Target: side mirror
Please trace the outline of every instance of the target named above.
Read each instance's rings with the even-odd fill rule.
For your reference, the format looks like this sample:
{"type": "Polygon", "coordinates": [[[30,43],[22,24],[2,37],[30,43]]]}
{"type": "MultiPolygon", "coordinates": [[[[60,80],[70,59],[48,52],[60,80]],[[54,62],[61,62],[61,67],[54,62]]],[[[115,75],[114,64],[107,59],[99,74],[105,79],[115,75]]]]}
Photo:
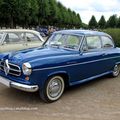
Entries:
{"type": "Polygon", "coordinates": [[[85,46],[83,46],[82,51],[84,52],[88,51],[88,48],[85,46]]]}

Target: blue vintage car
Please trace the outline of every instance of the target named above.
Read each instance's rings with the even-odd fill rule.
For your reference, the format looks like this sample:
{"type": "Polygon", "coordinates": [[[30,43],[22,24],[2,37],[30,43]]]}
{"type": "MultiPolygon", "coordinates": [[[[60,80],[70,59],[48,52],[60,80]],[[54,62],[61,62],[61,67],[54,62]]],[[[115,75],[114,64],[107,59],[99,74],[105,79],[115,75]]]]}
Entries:
{"type": "Polygon", "coordinates": [[[63,30],[53,33],[52,35],[41,47],[28,49],[15,52],[6,53],[0,54],[0,82],[6,86],[29,92],[39,91],[41,97],[44,101],[49,102],[53,102],[59,99],[63,93],[66,86],[70,86],[82,83],[105,75],[110,74],[115,77],[119,76],[120,53],[120,49],[115,46],[111,36],[105,33],[101,32],[85,30],[63,30]]]}

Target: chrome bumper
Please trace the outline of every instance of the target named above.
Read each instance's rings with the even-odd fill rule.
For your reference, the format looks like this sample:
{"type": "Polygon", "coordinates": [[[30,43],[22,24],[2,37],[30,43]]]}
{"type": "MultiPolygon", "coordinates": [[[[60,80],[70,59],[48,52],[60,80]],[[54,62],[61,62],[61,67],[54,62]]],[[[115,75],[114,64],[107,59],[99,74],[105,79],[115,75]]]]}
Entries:
{"type": "Polygon", "coordinates": [[[23,91],[30,92],[35,92],[39,89],[38,85],[27,85],[15,82],[9,80],[5,78],[0,76],[0,83],[1,83],[6,86],[9,87],[15,88],[23,91]]]}

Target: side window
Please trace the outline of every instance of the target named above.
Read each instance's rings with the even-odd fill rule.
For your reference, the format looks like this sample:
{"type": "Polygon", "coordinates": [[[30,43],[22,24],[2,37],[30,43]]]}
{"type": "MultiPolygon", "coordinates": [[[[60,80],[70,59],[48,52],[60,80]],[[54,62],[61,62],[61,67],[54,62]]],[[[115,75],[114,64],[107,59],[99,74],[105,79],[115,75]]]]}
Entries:
{"type": "Polygon", "coordinates": [[[88,48],[88,50],[96,49],[100,49],[101,47],[101,38],[100,40],[99,36],[87,36],[86,39],[87,44],[88,48]]]}
{"type": "Polygon", "coordinates": [[[68,35],[66,41],[66,47],[68,47],[72,49],[78,49],[80,44],[81,37],[72,35],[68,35]]]}
{"type": "Polygon", "coordinates": [[[13,44],[11,43],[17,43],[21,42],[21,40],[18,34],[16,33],[8,33],[6,36],[5,41],[7,44],[9,43],[13,44]]]}
{"type": "Polygon", "coordinates": [[[30,33],[26,33],[26,36],[27,42],[35,42],[40,41],[38,37],[34,34],[30,33]]]}
{"type": "Polygon", "coordinates": [[[50,42],[50,45],[64,45],[64,39],[65,35],[59,34],[57,34],[53,36],[51,41],[47,41],[50,42]]]}
{"type": "Polygon", "coordinates": [[[114,47],[114,45],[112,41],[109,37],[103,36],[101,37],[102,39],[103,48],[109,48],[114,47]]]}

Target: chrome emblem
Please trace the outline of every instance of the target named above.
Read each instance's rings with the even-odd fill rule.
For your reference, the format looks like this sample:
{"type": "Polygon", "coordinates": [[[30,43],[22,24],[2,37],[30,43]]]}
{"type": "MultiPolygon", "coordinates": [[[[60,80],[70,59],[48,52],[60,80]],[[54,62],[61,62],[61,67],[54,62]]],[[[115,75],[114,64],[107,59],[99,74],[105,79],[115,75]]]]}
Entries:
{"type": "Polygon", "coordinates": [[[4,65],[4,71],[7,76],[9,72],[10,71],[10,67],[8,63],[8,60],[5,60],[4,65]]]}

